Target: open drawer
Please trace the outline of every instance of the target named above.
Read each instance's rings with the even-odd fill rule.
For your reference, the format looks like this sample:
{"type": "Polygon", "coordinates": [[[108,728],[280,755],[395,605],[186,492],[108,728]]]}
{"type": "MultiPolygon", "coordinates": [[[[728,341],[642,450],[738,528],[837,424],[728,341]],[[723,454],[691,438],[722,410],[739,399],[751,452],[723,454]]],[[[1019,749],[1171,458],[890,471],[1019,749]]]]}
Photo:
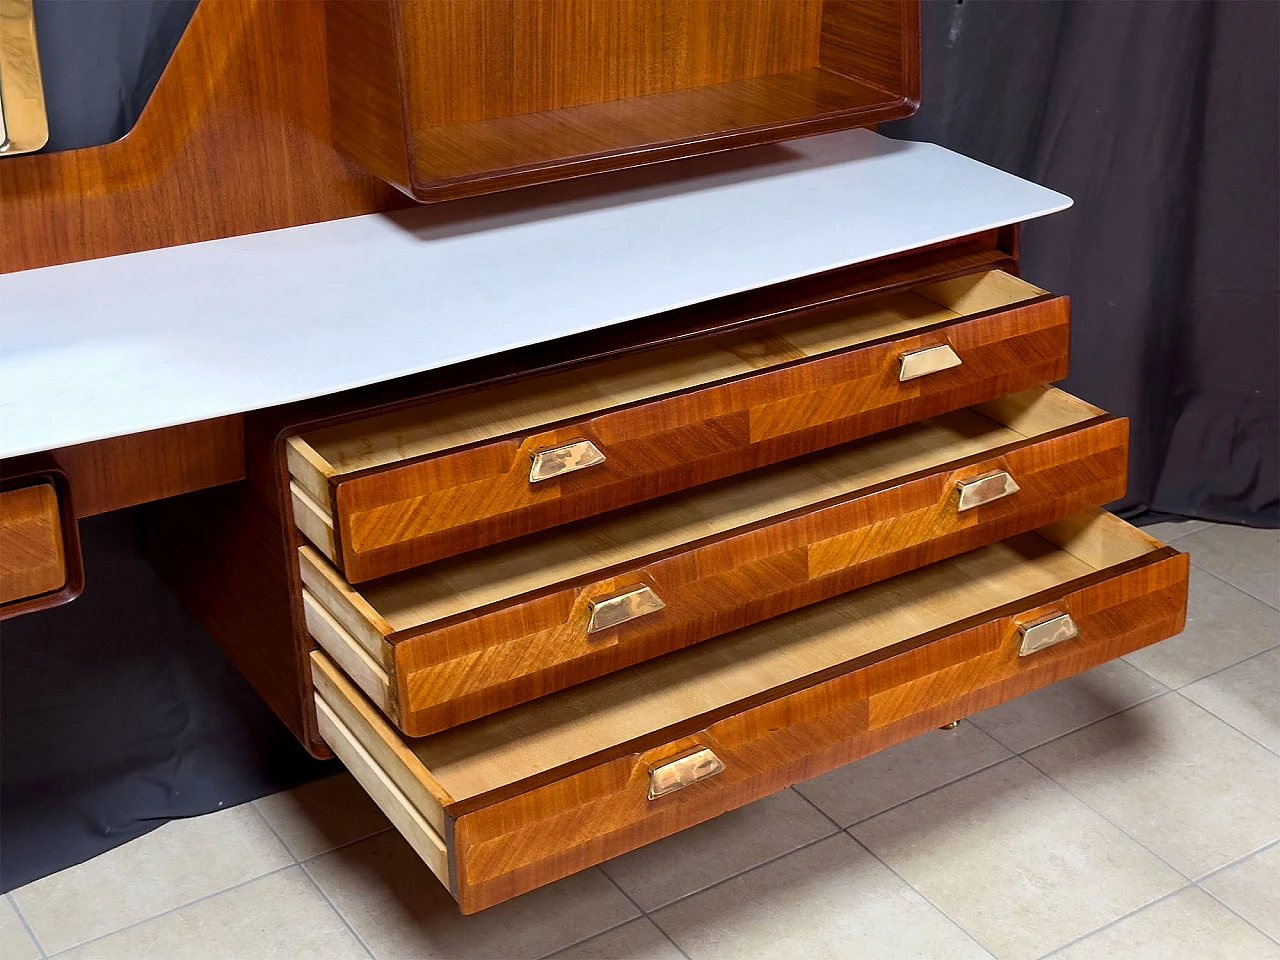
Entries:
{"type": "Polygon", "coordinates": [[[1041,387],[609,514],[353,587],[310,546],[298,551],[308,631],[400,729],[414,737],[430,734],[627,666],[1116,499],[1125,491],[1127,423],[1054,388],[1041,387]]]}
{"type": "Polygon", "coordinates": [[[311,654],[321,734],[469,914],[662,837],[884,747],[1178,633],[1184,625],[1188,558],[1102,511],[1091,511],[433,736],[410,740],[397,733],[322,651],[311,654]]]}
{"type": "Polygon", "coordinates": [[[999,270],[986,272],[788,315],[555,372],[445,395],[289,438],[286,445],[295,523],[308,538],[353,584],[738,473],[1056,379],[1068,371],[1069,303],[999,270]]]}

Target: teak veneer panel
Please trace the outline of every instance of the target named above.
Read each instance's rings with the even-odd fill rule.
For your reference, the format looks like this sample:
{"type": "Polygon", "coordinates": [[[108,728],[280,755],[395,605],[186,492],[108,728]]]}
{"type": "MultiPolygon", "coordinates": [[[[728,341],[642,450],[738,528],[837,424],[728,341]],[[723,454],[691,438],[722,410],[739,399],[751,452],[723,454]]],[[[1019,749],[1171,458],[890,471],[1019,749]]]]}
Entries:
{"type": "Polygon", "coordinates": [[[418,200],[441,200],[873,123],[911,114],[919,100],[919,15],[916,0],[525,0],[514,4],[477,0],[328,0],[330,96],[335,141],[346,155],[418,200]]]}
{"type": "Polygon", "coordinates": [[[66,583],[67,575],[57,495],[54,485],[47,482],[0,492],[0,605],[58,590],[66,583]]]}
{"type": "Polygon", "coordinates": [[[424,735],[702,640],[1109,501],[1124,491],[1128,424],[1052,388],[1036,388],[987,407],[962,411],[625,510],[354,587],[308,546],[299,555],[311,632],[405,732],[424,735]],[[592,602],[643,583],[666,603],[666,609],[597,633],[587,633],[592,602]],[[1022,489],[1010,496],[961,513],[956,510],[957,483],[999,469],[1010,472],[1022,489]],[[1038,424],[1040,432],[1025,434],[1009,426],[1023,421],[1038,424]]]}
{"type": "MultiPolygon", "coordinates": [[[[432,737],[410,741],[395,732],[320,652],[312,655],[317,696],[402,796],[407,797],[447,852],[448,870],[436,869],[466,913],[472,913],[930,729],[1174,635],[1185,623],[1187,558],[1096,510],[1038,531],[963,555],[432,737]],[[698,747],[709,748],[726,764],[723,772],[653,801],[647,798],[649,768],[698,747]],[[1017,624],[1064,611],[1081,627],[1079,637],[1020,658],[1017,624]]],[[[334,749],[362,777],[364,761],[342,741],[334,749]]]]}
{"type": "Polygon", "coordinates": [[[744,329],[403,409],[291,438],[288,453],[296,518],[306,534],[351,582],[360,582],[809,452],[1066,375],[1069,304],[1017,279],[994,270],[942,284],[803,313],[744,329]],[[591,440],[607,457],[599,466],[535,484],[528,480],[532,453],[580,439],[591,440]],[[897,379],[901,353],[948,343],[962,358],[961,366],[902,383],[897,379]],[[952,301],[971,303],[975,317],[952,310],[952,301]]]}

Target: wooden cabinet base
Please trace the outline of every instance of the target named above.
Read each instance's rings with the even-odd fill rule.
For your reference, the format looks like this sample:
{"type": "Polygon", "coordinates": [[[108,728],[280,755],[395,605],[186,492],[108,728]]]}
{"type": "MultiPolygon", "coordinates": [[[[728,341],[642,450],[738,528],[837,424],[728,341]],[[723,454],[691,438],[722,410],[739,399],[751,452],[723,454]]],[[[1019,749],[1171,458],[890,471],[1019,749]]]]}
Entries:
{"type": "Polygon", "coordinates": [[[1188,558],[1100,511],[1092,511],[427,738],[409,739],[398,733],[322,652],[312,653],[321,733],[456,897],[464,913],[475,912],[935,727],[1179,633],[1185,621],[1188,558]],[[1053,644],[1025,655],[1027,635],[1048,618],[1070,623],[1053,644]],[[654,791],[659,782],[679,784],[667,793],[654,791]]]}

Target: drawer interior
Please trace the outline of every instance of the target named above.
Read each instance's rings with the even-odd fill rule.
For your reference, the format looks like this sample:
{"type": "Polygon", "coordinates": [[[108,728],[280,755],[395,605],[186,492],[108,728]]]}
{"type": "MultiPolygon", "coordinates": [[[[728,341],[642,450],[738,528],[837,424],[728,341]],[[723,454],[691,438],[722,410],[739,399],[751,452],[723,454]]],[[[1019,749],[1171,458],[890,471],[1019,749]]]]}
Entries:
{"type": "Polygon", "coordinates": [[[730,705],[851,660],[1162,549],[1161,543],[1103,511],[1093,510],[1040,529],[823,602],[425,738],[396,740],[428,770],[445,795],[456,801],[486,793],[730,705]]]}
{"type": "MultiPolygon", "coordinates": [[[[712,536],[800,509],[874,485],[1053,432],[1103,415],[1102,411],[1055,388],[1040,387],[830,449],[811,456],[766,467],[631,508],[577,522],[361,584],[358,595],[392,631],[407,630],[712,536]]],[[[305,575],[325,576],[340,592],[348,591],[340,576],[312,547],[302,547],[305,575]]]]}
{"type": "Polygon", "coordinates": [[[997,269],[755,324],[743,329],[643,351],[625,357],[424,402],[365,419],[312,431],[290,440],[289,473],[311,497],[323,503],[328,478],[482,442],[635,402],[726,380],[741,375],[995,309],[1045,295],[1046,291],[997,269]]]}

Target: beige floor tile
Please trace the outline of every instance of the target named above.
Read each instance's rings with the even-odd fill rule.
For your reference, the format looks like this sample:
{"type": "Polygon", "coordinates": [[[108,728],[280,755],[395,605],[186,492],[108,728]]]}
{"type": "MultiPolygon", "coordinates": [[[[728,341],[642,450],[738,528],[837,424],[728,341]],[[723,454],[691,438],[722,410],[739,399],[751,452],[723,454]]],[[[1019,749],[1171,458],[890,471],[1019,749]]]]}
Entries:
{"type": "Polygon", "coordinates": [[[1166,543],[1170,542],[1210,526],[1210,522],[1201,520],[1186,520],[1184,521],[1166,521],[1142,527],[1143,532],[1166,543]]]}
{"type": "Polygon", "coordinates": [[[1040,956],[1183,886],[1185,879],[1024,761],[1016,757],[852,827],[849,831],[1001,960],[1022,960],[1040,956]]]}
{"type": "Polygon", "coordinates": [[[249,804],[195,818],[171,821],[154,831],[95,858],[13,891],[13,898],[47,952],[51,954],[151,917],[292,863],[293,859],[249,804]]]}
{"type": "Polygon", "coordinates": [[[0,897],[0,957],[4,960],[37,960],[41,955],[39,948],[28,933],[14,908],[7,897],[0,897]]]}
{"type": "Polygon", "coordinates": [[[838,832],[836,825],[794,791],[785,790],[631,852],[601,866],[642,909],[650,911],[811,842],[838,832]]]}
{"type": "Polygon", "coordinates": [[[1270,847],[1203,880],[1200,885],[1243,917],[1257,926],[1274,939],[1280,942],[1280,849],[1280,843],[1270,847]]]}
{"type": "Polygon", "coordinates": [[[683,955],[660,930],[648,919],[642,917],[554,955],[548,960],[683,960],[683,955]]]}
{"type": "Polygon", "coordinates": [[[1280,837],[1280,758],[1180,695],[1171,693],[1025,754],[1028,760],[1187,876],[1197,878],[1280,837]]]}
{"type": "Polygon", "coordinates": [[[1280,960],[1280,947],[1198,888],[1191,887],[1150,906],[1052,955],[1052,960],[1228,960],[1280,960]]]}
{"type": "Polygon", "coordinates": [[[1010,752],[969,722],[965,721],[953,730],[935,730],[798,785],[797,789],[843,826],[853,824],[1009,757],[1010,752]]]}
{"type": "Polygon", "coordinates": [[[389,828],[390,823],[351,775],[344,772],[257,800],[255,805],[292,853],[301,861],[389,828]]]}
{"type": "Polygon", "coordinates": [[[1031,692],[974,715],[970,719],[975,725],[1008,748],[1019,753],[1080,728],[1165,692],[1167,688],[1140,670],[1122,660],[1113,660],[1085,672],[1031,692]]]}
{"type": "Polygon", "coordinates": [[[849,837],[841,833],[657,911],[652,917],[693,960],[794,958],[845,960],[858,957],[965,960],[990,957],[973,940],[849,837]]]}
{"type": "Polygon", "coordinates": [[[509,960],[540,957],[585,939],[639,914],[602,872],[593,868],[471,916],[460,915],[455,901],[397,832],[386,832],[325,854],[306,864],[310,874],[378,958],[450,958],[494,957],[509,960]]]}
{"type": "Polygon", "coordinates": [[[298,866],[294,866],[84,945],[60,956],[59,960],[261,960],[367,960],[368,954],[298,866]]]}
{"type": "Polygon", "coordinates": [[[1157,680],[1172,687],[1182,686],[1280,644],[1280,612],[1210,573],[1193,566],[1190,575],[1186,629],[1181,634],[1129,654],[1124,658],[1157,680]]]}
{"type": "Polygon", "coordinates": [[[1274,607],[1280,607],[1280,530],[1267,530],[1220,524],[1215,524],[1178,540],[1177,547],[1191,554],[1192,562],[1206,569],[1274,607]]]}
{"type": "Polygon", "coordinates": [[[1275,649],[1254,657],[1188,686],[1180,692],[1188,698],[1274,751],[1280,753],[1280,649],[1275,649]]]}

